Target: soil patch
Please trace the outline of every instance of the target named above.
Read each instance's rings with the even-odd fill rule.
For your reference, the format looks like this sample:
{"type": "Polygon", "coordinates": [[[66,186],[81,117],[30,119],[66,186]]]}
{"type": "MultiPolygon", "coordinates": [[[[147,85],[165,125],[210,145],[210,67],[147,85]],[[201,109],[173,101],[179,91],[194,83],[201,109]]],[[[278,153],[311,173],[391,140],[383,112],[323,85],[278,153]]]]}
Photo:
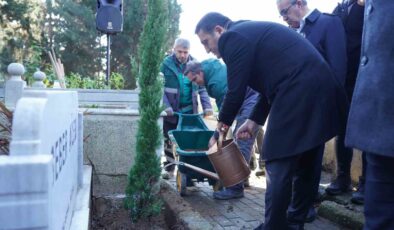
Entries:
{"type": "Polygon", "coordinates": [[[124,209],[123,202],[124,196],[110,197],[92,197],[92,219],[91,228],[99,230],[115,229],[134,230],[143,230],[147,229],[152,230],[179,230],[188,229],[178,218],[177,214],[190,211],[191,207],[186,204],[184,200],[167,186],[161,185],[160,195],[164,202],[162,212],[157,216],[145,219],[142,219],[134,223],[131,220],[128,210],[124,209]],[[171,202],[171,205],[167,204],[171,202]]]}
{"type": "Polygon", "coordinates": [[[112,229],[116,230],[120,229],[125,230],[140,230],[144,229],[161,230],[169,230],[165,221],[164,214],[164,209],[160,215],[156,216],[146,219],[142,219],[137,222],[133,223],[131,220],[128,210],[122,208],[120,209],[112,210],[106,213],[101,217],[94,215],[92,222],[92,229],[98,229],[96,230],[107,229],[112,229]]]}

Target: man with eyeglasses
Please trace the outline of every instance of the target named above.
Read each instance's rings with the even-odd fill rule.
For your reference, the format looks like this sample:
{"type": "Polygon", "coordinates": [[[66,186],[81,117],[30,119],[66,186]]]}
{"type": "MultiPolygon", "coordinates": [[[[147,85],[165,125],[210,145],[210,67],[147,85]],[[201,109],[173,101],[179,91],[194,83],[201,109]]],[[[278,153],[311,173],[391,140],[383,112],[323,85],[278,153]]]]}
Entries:
{"type": "Polygon", "coordinates": [[[213,12],[207,14],[198,22],[195,31],[206,51],[211,52],[224,61],[227,67],[227,81],[228,89],[219,114],[218,130],[226,130],[233,122],[243,102],[248,86],[261,94],[251,115],[235,134],[237,138],[250,138],[256,126],[264,124],[269,114],[263,148],[264,156],[266,160],[266,176],[267,187],[265,197],[265,223],[256,228],[268,230],[303,229],[306,215],[313,202],[314,188],[314,180],[313,173],[321,162],[319,152],[326,142],[337,134],[345,117],[348,105],[345,99],[346,95],[343,88],[336,79],[327,63],[311,44],[298,34],[279,24],[270,22],[244,21],[233,22],[227,17],[219,13],[213,12]],[[294,222],[288,222],[287,217],[287,210],[291,202],[301,218],[294,222]]]}
{"type": "Polygon", "coordinates": [[[307,4],[307,0],[277,0],[277,5],[280,15],[287,24],[301,34],[312,43],[312,44],[319,52],[332,69],[339,82],[344,86],[346,75],[346,65],[347,61],[346,50],[346,34],[342,23],[339,17],[334,15],[323,13],[316,9],[310,10],[307,4]]]}
{"type": "MultiPolygon", "coordinates": [[[[337,79],[343,86],[345,85],[347,69],[346,38],[345,31],[341,20],[338,16],[322,13],[316,9],[312,10],[308,8],[307,0],[277,0],[277,5],[280,15],[289,26],[302,35],[317,49],[331,68],[337,79]]],[[[321,172],[321,164],[315,173],[315,185],[316,195],[318,194],[318,190],[321,172]]],[[[306,219],[307,222],[312,222],[316,217],[315,209],[311,206],[306,219]]],[[[289,207],[288,214],[289,219],[296,219],[301,218],[294,212],[292,207],[289,207]]],[[[345,132],[345,125],[340,132],[340,136],[343,137],[345,132]]],[[[322,159],[323,156],[324,148],[322,148],[319,153],[322,159]]],[[[344,138],[338,140],[343,146],[344,138]]]]}

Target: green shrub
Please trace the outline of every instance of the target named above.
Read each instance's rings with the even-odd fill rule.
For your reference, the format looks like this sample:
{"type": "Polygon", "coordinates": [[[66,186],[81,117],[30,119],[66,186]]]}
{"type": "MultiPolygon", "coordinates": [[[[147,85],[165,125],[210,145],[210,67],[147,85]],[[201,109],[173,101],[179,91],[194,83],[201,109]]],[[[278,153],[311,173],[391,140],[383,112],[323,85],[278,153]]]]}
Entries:
{"type": "Polygon", "coordinates": [[[116,90],[124,89],[125,80],[124,79],[122,75],[118,73],[115,72],[111,74],[110,81],[110,88],[113,89],[118,89],[116,90]]]}
{"type": "Polygon", "coordinates": [[[71,73],[70,75],[66,77],[66,87],[69,88],[82,88],[82,77],[77,73],[71,73]]]}
{"type": "Polygon", "coordinates": [[[161,62],[163,60],[165,51],[164,44],[167,31],[166,31],[168,19],[168,0],[148,0],[148,14],[144,25],[144,29],[140,39],[139,58],[141,64],[138,79],[140,89],[139,100],[139,111],[141,116],[139,121],[137,135],[135,164],[130,170],[126,192],[125,205],[130,211],[131,217],[134,221],[142,217],[145,218],[160,213],[162,205],[162,201],[159,197],[158,183],[161,171],[160,164],[160,158],[156,155],[156,151],[160,144],[162,136],[162,131],[157,122],[163,109],[160,103],[162,98],[163,83],[158,76],[161,62]]]}
{"type": "Polygon", "coordinates": [[[66,86],[67,88],[94,89],[110,89],[108,88],[120,90],[119,89],[124,89],[124,79],[122,75],[115,72],[111,74],[110,81],[110,88],[106,85],[104,77],[100,77],[98,78],[92,79],[89,77],[82,77],[80,74],[76,73],[72,73],[68,76],[66,76],[66,86]]]}

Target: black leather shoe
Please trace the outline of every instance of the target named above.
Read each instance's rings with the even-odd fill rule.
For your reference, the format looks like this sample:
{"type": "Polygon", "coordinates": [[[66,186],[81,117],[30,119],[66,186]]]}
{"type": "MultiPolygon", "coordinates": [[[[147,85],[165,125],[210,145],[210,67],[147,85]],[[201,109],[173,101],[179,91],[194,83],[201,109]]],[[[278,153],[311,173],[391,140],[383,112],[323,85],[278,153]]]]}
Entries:
{"type": "Polygon", "coordinates": [[[314,221],[315,220],[317,215],[316,212],[315,208],[313,206],[309,208],[307,215],[305,219],[306,224],[307,223],[310,223],[314,221]]]}
{"type": "Polygon", "coordinates": [[[255,171],[255,175],[258,177],[263,176],[265,176],[265,171],[264,170],[260,170],[256,172],[255,171]]]}
{"type": "Polygon", "coordinates": [[[353,192],[352,195],[351,202],[357,204],[361,205],[364,204],[364,182],[360,181],[358,187],[357,186],[357,191],[353,192]]]}
{"type": "Polygon", "coordinates": [[[351,191],[350,182],[350,177],[337,177],[325,190],[328,195],[338,195],[351,191]]]}

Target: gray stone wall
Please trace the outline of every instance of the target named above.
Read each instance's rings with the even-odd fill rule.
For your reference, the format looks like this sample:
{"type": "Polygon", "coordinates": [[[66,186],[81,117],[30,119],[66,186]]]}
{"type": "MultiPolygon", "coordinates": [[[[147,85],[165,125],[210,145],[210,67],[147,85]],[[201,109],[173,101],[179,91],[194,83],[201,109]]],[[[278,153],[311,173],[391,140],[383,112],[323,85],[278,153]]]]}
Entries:
{"type": "MultiPolygon", "coordinates": [[[[136,155],[135,145],[138,126],[139,114],[137,110],[121,109],[80,109],[84,114],[84,163],[93,165],[93,196],[112,196],[118,194],[124,194],[127,183],[127,176],[131,167],[134,163],[134,159],[136,155]]],[[[162,150],[160,149],[156,152],[160,156],[162,150]]]]}

